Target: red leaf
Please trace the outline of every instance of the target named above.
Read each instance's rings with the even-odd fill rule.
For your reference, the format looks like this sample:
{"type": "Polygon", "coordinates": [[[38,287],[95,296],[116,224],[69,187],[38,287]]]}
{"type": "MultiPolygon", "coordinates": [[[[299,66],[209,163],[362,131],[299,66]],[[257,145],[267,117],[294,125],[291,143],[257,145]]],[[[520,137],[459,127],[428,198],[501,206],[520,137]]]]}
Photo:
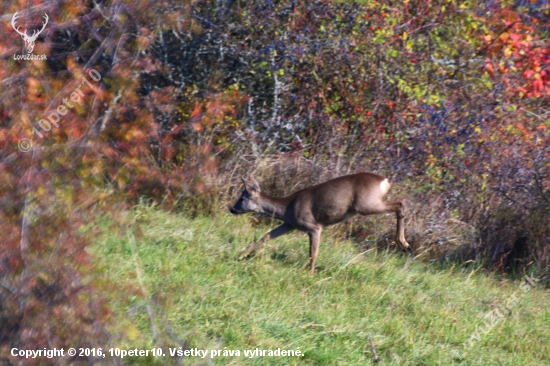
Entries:
{"type": "Polygon", "coordinates": [[[509,33],[509,37],[512,41],[517,42],[520,40],[521,36],[519,34],[515,33],[509,33]]]}
{"type": "Polygon", "coordinates": [[[525,78],[530,78],[536,73],[532,70],[526,70],[523,74],[525,78]]]}

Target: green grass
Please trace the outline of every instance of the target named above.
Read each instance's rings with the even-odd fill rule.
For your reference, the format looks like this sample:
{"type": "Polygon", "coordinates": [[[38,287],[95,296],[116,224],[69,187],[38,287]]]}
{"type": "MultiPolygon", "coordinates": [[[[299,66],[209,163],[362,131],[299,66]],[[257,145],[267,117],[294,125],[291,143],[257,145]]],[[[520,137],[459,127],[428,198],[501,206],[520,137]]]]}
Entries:
{"type": "MultiPolygon", "coordinates": [[[[168,347],[185,344],[185,348],[241,350],[241,357],[189,357],[184,360],[186,365],[294,365],[301,364],[324,365],[373,365],[371,338],[382,365],[534,365],[550,364],[550,313],[547,291],[534,289],[521,296],[520,283],[497,280],[479,271],[435,268],[426,262],[410,261],[401,254],[372,250],[360,255],[351,242],[338,238],[329,227],[325,230],[317,263],[317,273],[313,276],[304,268],[308,262],[308,243],[306,235],[297,232],[266,243],[253,259],[236,261],[237,255],[255,239],[259,239],[270,228],[252,226],[250,216],[234,217],[222,214],[216,218],[191,218],[141,206],[130,213],[127,232],[111,232],[107,218],[99,222],[102,233],[93,249],[105,279],[122,290],[111,302],[117,317],[112,329],[125,335],[117,346],[127,348],[151,348],[160,344],[168,355],[168,347]],[[490,331],[485,334],[484,317],[498,303],[505,305],[514,291],[520,300],[506,317],[490,331]],[[243,357],[243,349],[301,349],[302,357],[243,357]],[[469,347],[464,347],[477,328],[481,337],[469,347]]],[[[166,364],[169,357],[124,359],[137,364],[149,363],[166,364]]]]}

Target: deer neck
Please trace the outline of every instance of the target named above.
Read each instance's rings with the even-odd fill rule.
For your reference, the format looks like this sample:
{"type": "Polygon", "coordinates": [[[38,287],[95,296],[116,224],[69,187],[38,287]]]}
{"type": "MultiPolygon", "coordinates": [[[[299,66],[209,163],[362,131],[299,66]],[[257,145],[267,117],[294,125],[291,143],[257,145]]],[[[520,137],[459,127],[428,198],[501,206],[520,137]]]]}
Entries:
{"type": "Polygon", "coordinates": [[[274,218],[284,221],[284,216],[289,203],[289,197],[274,197],[266,195],[262,193],[261,196],[259,213],[261,213],[274,218]]]}

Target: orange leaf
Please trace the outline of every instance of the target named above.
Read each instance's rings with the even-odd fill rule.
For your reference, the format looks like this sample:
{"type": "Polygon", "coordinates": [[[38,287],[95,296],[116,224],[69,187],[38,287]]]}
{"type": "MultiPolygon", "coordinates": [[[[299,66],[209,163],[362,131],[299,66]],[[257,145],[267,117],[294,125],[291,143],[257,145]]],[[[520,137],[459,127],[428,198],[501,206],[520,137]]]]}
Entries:
{"type": "Polygon", "coordinates": [[[199,123],[193,123],[191,124],[194,129],[198,132],[202,132],[203,130],[203,126],[199,123]]]}
{"type": "Polygon", "coordinates": [[[192,119],[198,116],[201,112],[201,105],[198,103],[197,103],[194,108],[193,112],[191,113],[190,118],[192,119]]]}

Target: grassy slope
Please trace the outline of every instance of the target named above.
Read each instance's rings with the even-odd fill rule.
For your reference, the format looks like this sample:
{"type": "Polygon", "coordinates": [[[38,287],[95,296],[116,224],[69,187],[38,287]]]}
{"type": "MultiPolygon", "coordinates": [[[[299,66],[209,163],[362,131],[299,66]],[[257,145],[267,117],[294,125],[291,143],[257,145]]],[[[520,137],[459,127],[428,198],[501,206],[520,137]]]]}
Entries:
{"type": "MultiPolygon", "coordinates": [[[[146,295],[121,297],[113,300],[113,307],[120,317],[117,327],[130,338],[119,345],[130,348],[152,348],[154,344],[148,313],[153,314],[155,332],[164,335],[167,329],[189,346],[201,349],[300,349],[306,356],[270,358],[220,357],[212,359],[188,358],[186,364],[281,365],[308,363],[318,365],[364,365],[373,362],[369,333],[383,365],[447,365],[459,363],[452,350],[464,352],[463,345],[483,322],[483,318],[497,302],[504,304],[513,292],[519,290],[519,283],[495,280],[484,274],[437,268],[417,261],[409,262],[400,254],[372,251],[359,256],[352,243],[330,235],[331,229],[325,230],[318,260],[318,273],[312,276],[302,266],[308,262],[307,235],[290,234],[267,243],[257,256],[247,261],[235,261],[235,257],[247,245],[267,231],[265,227],[255,228],[250,225],[250,217],[223,215],[215,219],[207,218],[193,219],[140,206],[135,212],[129,213],[132,222],[127,233],[116,234],[108,231],[108,222],[101,223],[104,232],[94,250],[107,278],[123,287],[127,286],[146,295]]],[[[464,365],[550,365],[550,314],[547,292],[537,289],[526,294],[508,316],[485,336],[480,329],[481,340],[465,351],[464,365]]],[[[141,364],[152,359],[139,358],[134,360],[141,364]]],[[[156,364],[167,362],[157,357],[156,364]]]]}

